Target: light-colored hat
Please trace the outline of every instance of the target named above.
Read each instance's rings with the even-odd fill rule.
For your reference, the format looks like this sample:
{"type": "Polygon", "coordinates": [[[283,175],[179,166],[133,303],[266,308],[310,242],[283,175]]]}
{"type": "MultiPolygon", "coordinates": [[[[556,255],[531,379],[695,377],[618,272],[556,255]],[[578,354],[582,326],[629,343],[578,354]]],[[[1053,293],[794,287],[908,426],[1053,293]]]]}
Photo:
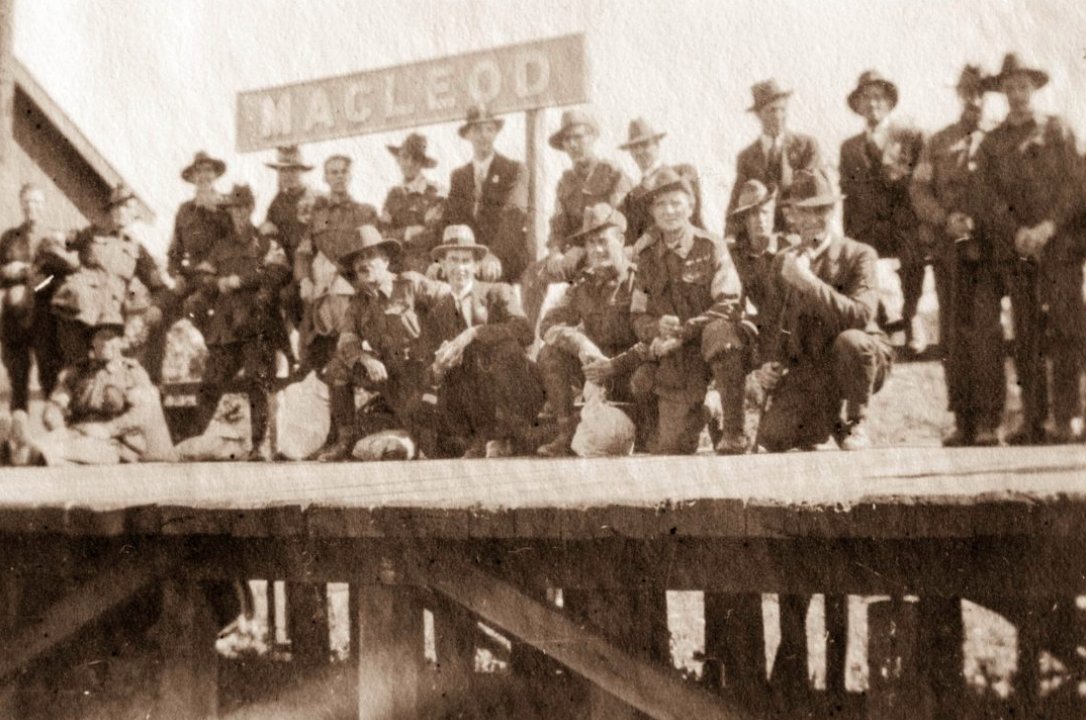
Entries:
{"type": "Polygon", "coordinates": [[[467,249],[472,251],[478,261],[487,255],[489,249],[484,245],[478,244],[471,228],[466,225],[459,224],[446,226],[443,234],[442,243],[432,249],[431,256],[434,261],[440,261],[449,250],[467,249]]]}
{"type": "Polygon", "coordinates": [[[300,148],[296,145],[282,146],[277,148],[277,158],[275,162],[264,163],[267,167],[278,170],[287,169],[299,169],[303,171],[309,171],[313,169],[313,166],[306,164],[303,159],[300,148]]]}

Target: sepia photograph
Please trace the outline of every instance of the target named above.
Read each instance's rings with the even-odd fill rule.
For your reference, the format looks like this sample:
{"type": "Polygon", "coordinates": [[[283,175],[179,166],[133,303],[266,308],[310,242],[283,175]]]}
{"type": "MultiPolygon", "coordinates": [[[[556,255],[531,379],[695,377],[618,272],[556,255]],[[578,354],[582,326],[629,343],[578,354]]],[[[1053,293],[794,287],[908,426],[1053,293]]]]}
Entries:
{"type": "Polygon", "coordinates": [[[0,0],[0,720],[1074,720],[1086,717],[1086,8],[1073,0],[673,0],[0,0]]]}

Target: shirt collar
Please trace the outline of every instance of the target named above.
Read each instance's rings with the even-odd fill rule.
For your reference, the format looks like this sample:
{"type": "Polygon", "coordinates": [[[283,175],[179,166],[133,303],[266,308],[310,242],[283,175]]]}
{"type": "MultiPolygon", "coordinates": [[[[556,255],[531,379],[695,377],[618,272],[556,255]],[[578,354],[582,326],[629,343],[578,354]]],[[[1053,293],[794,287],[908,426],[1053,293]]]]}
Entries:
{"type": "Polygon", "coordinates": [[[493,153],[482,161],[478,160],[473,157],[472,162],[475,173],[484,177],[488,174],[491,165],[495,155],[493,153]]]}
{"type": "Polygon", "coordinates": [[[468,283],[465,287],[460,293],[456,294],[456,300],[462,301],[470,297],[474,290],[475,286],[474,281],[468,283]]]}
{"type": "Polygon", "coordinates": [[[657,159],[651,166],[642,172],[642,182],[646,182],[651,176],[663,168],[664,164],[661,159],[657,159]]]}
{"type": "Polygon", "coordinates": [[[667,235],[661,232],[661,241],[660,245],[664,252],[672,252],[685,259],[689,253],[693,245],[694,237],[692,226],[688,225],[683,231],[677,244],[673,247],[669,245],[667,235]]]}
{"type": "Polygon", "coordinates": [[[404,183],[402,187],[409,193],[423,194],[428,190],[429,182],[425,175],[420,172],[413,180],[407,183],[404,183]]]}

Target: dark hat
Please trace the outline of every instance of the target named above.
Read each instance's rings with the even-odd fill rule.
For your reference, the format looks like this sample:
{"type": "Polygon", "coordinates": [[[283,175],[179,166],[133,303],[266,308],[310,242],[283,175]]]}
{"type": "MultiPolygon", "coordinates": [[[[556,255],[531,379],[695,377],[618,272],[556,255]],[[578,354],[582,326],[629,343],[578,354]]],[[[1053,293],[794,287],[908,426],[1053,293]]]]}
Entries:
{"type": "Polygon", "coordinates": [[[191,163],[181,171],[181,178],[187,182],[192,182],[192,174],[201,166],[210,166],[214,171],[216,177],[220,177],[225,173],[226,165],[224,161],[210,156],[204,151],[199,151],[195,155],[191,163]]]}
{"type": "Polygon", "coordinates": [[[425,168],[432,168],[437,166],[437,161],[427,155],[427,148],[428,142],[426,137],[418,133],[411,133],[405,139],[401,146],[387,145],[388,150],[395,156],[405,155],[416,160],[425,168]]]}
{"type": "Polygon", "coordinates": [[[251,207],[255,206],[255,197],[251,188],[248,184],[235,184],[229,193],[223,196],[219,204],[223,207],[251,207]]]}
{"type": "Polygon", "coordinates": [[[504,125],[504,119],[494,116],[484,104],[480,103],[469,108],[467,114],[465,122],[458,128],[458,133],[462,138],[466,138],[468,129],[475,125],[486,123],[494,123],[500,131],[504,125]]]}
{"type": "Polygon", "coordinates": [[[571,243],[582,244],[590,235],[611,227],[615,227],[625,234],[627,227],[627,221],[623,213],[606,203],[598,203],[585,208],[582,229],[567,238],[571,243]]]}
{"type": "Polygon", "coordinates": [[[693,199],[695,196],[690,179],[672,167],[665,167],[649,176],[648,190],[645,196],[645,201],[651,204],[659,195],[672,190],[680,190],[686,193],[693,199]]]}
{"type": "Polygon", "coordinates": [[[135,193],[126,185],[121,183],[111,189],[109,197],[105,207],[107,211],[114,207],[136,198],[135,193]]]}
{"type": "Polygon", "coordinates": [[[550,136],[549,140],[549,144],[553,149],[562,150],[565,137],[569,130],[576,126],[583,125],[591,128],[595,134],[599,134],[599,128],[598,123],[594,116],[587,110],[578,108],[564,111],[562,115],[560,129],[550,136]]]}
{"type": "Polygon", "coordinates": [[[796,172],[788,192],[787,204],[797,208],[823,207],[833,205],[846,196],[839,193],[828,173],[824,168],[818,168],[814,170],[801,170],[796,172]]]}
{"type": "Polygon", "coordinates": [[[768,187],[757,179],[749,179],[741,187],[736,206],[729,215],[736,216],[754,208],[759,207],[777,198],[777,187],[771,183],[768,187]]]}
{"type": "Polygon", "coordinates": [[[1049,74],[1037,68],[1028,66],[1016,53],[1011,52],[1005,55],[999,74],[992,79],[995,88],[1001,90],[1002,82],[1013,75],[1024,74],[1030,78],[1036,88],[1041,88],[1049,82],[1049,74]]]}
{"type": "Polygon", "coordinates": [[[657,141],[665,137],[666,132],[657,132],[647,121],[642,118],[636,118],[629,123],[628,133],[628,137],[627,141],[619,146],[620,149],[629,150],[634,146],[646,142],[657,141]]]}
{"type": "Polygon", "coordinates": [[[793,91],[783,89],[774,78],[754,84],[751,88],[753,103],[748,112],[758,112],[764,107],[777,99],[790,97],[793,91]]]}
{"type": "Polygon", "coordinates": [[[859,76],[855,89],[848,95],[847,100],[848,105],[854,112],[859,113],[857,106],[860,95],[865,88],[872,85],[877,85],[882,87],[890,97],[891,107],[896,107],[898,100],[898,88],[893,82],[886,78],[879,72],[875,70],[866,70],[859,76]]]}
{"type": "Polygon", "coordinates": [[[391,260],[399,256],[401,249],[399,242],[393,239],[385,239],[375,226],[367,224],[359,227],[355,236],[351,238],[348,251],[342,254],[337,261],[343,274],[350,279],[354,277],[353,262],[357,257],[374,248],[380,248],[388,254],[391,260]]]}
{"type": "Polygon", "coordinates": [[[473,231],[468,225],[450,225],[446,227],[443,234],[442,243],[432,249],[431,256],[434,261],[440,261],[447,251],[457,249],[470,249],[479,260],[486,256],[489,250],[486,246],[477,243],[473,231]]]}
{"type": "Polygon", "coordinates": [[[275,162],[265,163],[267,167],[278,170],[287,169],[299,169],[305,171],[313,170],[313,166],[306,164],[303,160],[299,146],[293,145],[289,146],[281,146],[277,148],[277,157],[275,162]]]}
{"type": "Polygon", "coordinates": [[[987,75],[978,65],[972,64],[966,64],[963,68],[956,83],[952,86],[958,91],[977,92],[984,93],[997,89],[992,77],[987,75]]]}

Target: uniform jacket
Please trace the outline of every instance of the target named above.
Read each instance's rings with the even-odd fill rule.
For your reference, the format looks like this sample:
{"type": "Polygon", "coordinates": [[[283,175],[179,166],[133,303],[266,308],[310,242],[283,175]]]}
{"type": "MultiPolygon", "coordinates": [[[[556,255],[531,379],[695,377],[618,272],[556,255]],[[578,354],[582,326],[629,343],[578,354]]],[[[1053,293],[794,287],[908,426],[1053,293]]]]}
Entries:
{"type": "MultiPolygon", "coordinates": [[[[740,218],[732,218],[731,213],[736,207],[740,191],[745,182],[753,179],[764,183],[777,185],[780,194],[790,187],[796,170],[813,170],[822,164],[821,152],[817,140],[811,136],[785,131],[782,141],[781,163],[779,168],[770,168],[767,155],[762,146],[760,137],[738,154],[736,166],[736,179],[732,189],[726,211],[725,234],[730,236],[736,234],[741,223],[740,218]]],[[[775,224],[776,230],[785,230],[783,216],[779,207],[775,224]]]]}
{"type": "Polygon", "coordinates": [[[358,203],[348,197],[335,200],[323,195],[316,200],[312,209],[308,231],[295,253],[294,278],[302,283],[301,292],[302,298],[312,302],[328,295],[352,295],[354,290],[350,283],[342,276],[337,262],[340,256],[350,247],[357,235],[357,229],[365,224],[379,225],[379,215],[372,205],[358,203]]]}
{"type": "MultiPolygon", "coordinates": [[[[666,166],[662,165],[646,176],[628,192],[620,208],[627,220],[626,245],[633,246],[639,238],[653,226],[651,206],[645,201],[654,175],[666,166]]],[[[700,181],[696,168],[688,164],[679,164],[670,167],[681,176],[689,180],[694,191],[695,205],[691,220],[692,225],[700,228],[704,227],[701,215],[701,198],[700,181]]]]}
{"type": "Polygon", "coordinates": [[[621,277],[611,267],[598,271],[586,270],[566,291],[559,302],[546,313],[542,320],[540,331],[545,343],[576,356],[586,347],[595,347],[610,357],[626,351],[637,342],[630,315],[630,306],[634,285],[634,277],[632,271],[621,277]]]}
{"type": "Polygon", "coordinates": [[[64,278],[79,266],[78,259],[75,253],[68,250],[64,242],[52,242],[53,232],[40,226],[32,227],[26,223],[5,231],[0,237],[0,291],[3,295],[3,322],[5,329],[24,328],[30,320],[30,313],[35,310],[47,313],[53,296],[64,278]]]}
{"type": "Polygon", "coordinates": [[[476,203],[474,167],[471,162],[454,170],[450,178],[449,194],[442,225],[463,224],[471,227],[478,242],[488,246],[492,253],[501,260],[503,268],[502,279],[512,282],[517,281],[530,260],[527,244],[526,223],[528,199],[528,174],[523,164],[495,152],[482,187],[481,196],[476,203]]]}
{"type": "Polygon", "coordinates": [[[913,252],[918,242],[919,225],[909,192],[913,171],[918,163],[923,143],[923,135],[913,128],[890,126],[885,147],[880,151],[869,143],[863,132],[842,143],[840,158],[840,187],[846,197],[843,203],[845,235],[876,248],[880,256],[895,257],[913,252]]]}
{"type": "Polygon", "coordinates": [[[592,159],[564,172],[557,185],[555,211],[550,221],[550,246],[565,251],[567,238],[581,230],[585,208],[603,202],[617,208],[621,206],[633,183],[617,164],[605,159],[592,159]]]}
{"type": "Polygon", "coordinates": [[[255,228],[250,227],[240,238],[235,234],[212,249],[206,260],[216,271],[206,286],[206,291],[210,296],[210,316],[204,328],[205,343],[209,345],[219,345],[248,340],[275,331],[274,323],[280,322],[278,313],[274,311],[278,291],[290,278],[285,254],[276,241],[258,233],[255,228]],[[213,281],[237,275],[241,284],[238,289],[225,292],[218,291],[213,281]]]}
{"type": "Polygon", "coordinates": [[[426,267],[430,262],[429,252],[439,241],[438,231],[444,211],[445,198],[441,186],[422,177],[420,183],[409,186],[401,184],[389,189],[381,213],[381,231],[383,236],[401,241],[405,254],[414,259],[416,265],[426,267]],[[413,236],[409,243],[405,238],[405,230],[412,226],[422,226],[424,230],[413,236]]]}
{"type": "Polygon", "coordinates": [[[311,203],[315,198],[311,190],[303,185],[291,190],[278,192],[268,207],[266,220],[276,226],[277,230],[279,243],[292,267],[296,250],[301,243],[307,230],[307,225],[300,213],[303,200],[311,203]]]}
{"type": "Polygon", "coordinates": [[[176,215],[172,239],[167,254],[167,269],[171,275],[186,275],[201,262],[206,259],[207,253],[224,237],[232,231],[232,223],[226,210],[220,207],[211,208],[197,204],[190,200],[181,205],[176,215]]]}

